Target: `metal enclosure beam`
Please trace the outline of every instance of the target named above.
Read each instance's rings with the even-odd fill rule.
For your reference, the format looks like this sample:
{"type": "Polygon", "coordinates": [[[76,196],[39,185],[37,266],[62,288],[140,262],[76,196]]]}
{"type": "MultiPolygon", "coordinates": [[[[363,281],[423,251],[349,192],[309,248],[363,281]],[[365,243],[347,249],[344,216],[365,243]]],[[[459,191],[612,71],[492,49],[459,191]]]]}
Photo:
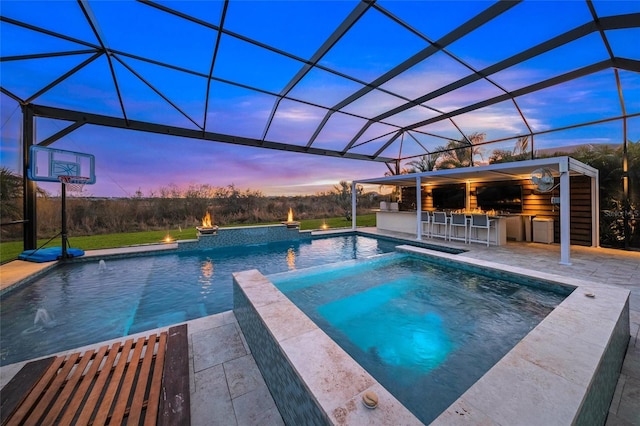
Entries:
{"type": "Polygon", "coordinates": [[[61,130],[37,144],[37,145],[42,146],[48,146],[65,136],[71,133],[75,130],[81,127],[86,123],[82,122],[75,122],[61,130]]]}
{"type": "Polygon", "coordinates": [[[357,185],[355,181],[352,181],[351,185],[352,197],[352,230],[356,231],[357,221],[356,217],[357,207],[357,185]]]}
{"type": "MultiPolygon", "coordinates": [[[[313,143],[322,126],[324,126],[330,115],[339,110],[354,102],[373,90],[377,89],[385,83],[429,57],[437,53],[456,41],[500,15],[518,4],[521,0],[509,1],[497,2],[441,38],[424,49],[398,65],[373,81],[361,89],[341,101],[330,109],[310,141],[309,145],[313,143]]],[[[347,152],[351,148],[358,138],[367,128],[361,130],[360,134],[355,137],[343,148],[343,152],[347,152]]],[[[409,102],[410,107],[417,106],[413,102],[409,102]]]]}
{"type": "Polygon", "coordinates": [[[36,183],[27,178],[27,171],[29,166],[30,156],[30,148],[34,142],[34,115],[32,105],[27,104],[22,106],[23,119],[22,126],[23,172],[23,211],[25,222],[23,225],[23,246],[24,250],[35,249],[37,244],[37,227],[36,204],[36,183]]]}
{"type": "Polygon", "coordinates": [[[274,118],[280,103],[289,93],[318,63],[329,51],[370,8],[372,3],[366,2],[360,2],[337,28],[324,42],[308,61],[310,62],[304,63],[302,67],[280,92],[280,96],[275,101],[263,132],[262,139],[266,139],[269,129],[274,118]]]}
{"type": "Polygon", "coordinates": [[[609,60],[605,60],[600,62],[589,65],[524,87],[513,91],[509,94],[505,94],[486,99],[450,112],[403,127],[402,130],[412,130],[448,119],[463,114],[470,112],[521,96],[563,83],[610,68],[614,64],[609,60]]]}
{"type": "Polygon", "coordinates": [[[386,162],[395,161],[394,159],[385,157],[374,157],[370,155],[353,153],[344,154],[339,151],[315,148],[270,141],[263,141],[258,139],[211,132],[206,132],[167,125],[163,125],[96,114],[38,105],[32,105],[34,116],[78,122],[97,125],[169,135],[245,146],[265,148],[291,152],[305,153],[326,156],[378,162],[386,162]]]}

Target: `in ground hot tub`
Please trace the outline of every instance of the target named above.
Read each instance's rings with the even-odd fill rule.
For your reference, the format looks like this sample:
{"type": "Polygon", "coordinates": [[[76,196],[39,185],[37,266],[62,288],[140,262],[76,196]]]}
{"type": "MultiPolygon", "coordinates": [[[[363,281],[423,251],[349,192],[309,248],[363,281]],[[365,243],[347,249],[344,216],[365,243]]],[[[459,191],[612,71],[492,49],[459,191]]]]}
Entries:
{"type": "MultiPolygon", "coordinates": [[[[452,404],[433,420],[436,424],[454,424],[464,417],[466,421],[511,424],[519,423],[542,424],[602,423],[606,416],[628,341],[629,331],[628,306],[628,291],[604,285],[582,283],[567,278],[479,261],[407,246],[399,249],[424,256],[430,261],[507,280],[523,280],[543,287],[552,286],[575,289],[563,301],[536,325],[483,375],[452,399],[452,404]]],[[[234,310],[249,344],[285,420],[294,423],[305,420],[304,413],[316,413],[318,420],[339,424],[344,421],[354,424],[365,419],[370,423],[391,424],[400,400],[379,383],[383,380],[363,378],[368,372],[283,294],[265,277],[255,270],[234,274],[234,310]],[[361,394],[374,387],[385,391],[375,415],[358,404],[361,394]],[[345,363],[355,363],[356,374],[343,372],[345,363]],[[300,397],[305,400],[301,414],[295,414],[300,397]]],[[[458,351],[446,348],[448,344],[440,335],[435,346],[446,353],[445,357],[456,356],[458,351]]],[[[448,360],[434,363],[433,371],[444,368],[448,360]]],[[[414,386],[418,392],[428,392],[428,388],[417,382],[414,386]]],[[[310,285],[314,278],[300,280],[302,286],[310,285]]],[[[416,337],[426,342],[425,333],[417,333],[416,337]]],[[[466,362],[478,362],[478,357],[471,356],[466,362]]],[[[385,322],[385,314],[380,314],[377,322],[385,322]]],[[[432,329],[445,328],[432,321],[432,329]]],[[[414,421],[432,421],[423,417],[414,421]]],[[[500,316],[502,312],[496,311],[491,316],[500,316]]],[[[337,269],[335,275],[343,273],[337,269]]]]}

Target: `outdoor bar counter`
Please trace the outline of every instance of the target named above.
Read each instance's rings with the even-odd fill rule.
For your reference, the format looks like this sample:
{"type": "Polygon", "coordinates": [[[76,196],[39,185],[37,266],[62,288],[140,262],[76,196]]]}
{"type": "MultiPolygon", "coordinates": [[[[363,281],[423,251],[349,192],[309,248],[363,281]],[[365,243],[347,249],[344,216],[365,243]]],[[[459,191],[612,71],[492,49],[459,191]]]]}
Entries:
{"type": "MultiPolygon", "coordinates": [[[[417,211],[380,210],[376,212],[376,227],[381,230],[413,234],[417,234],[417,211]]],[[[526,239],[521,224],[524,217],[520,215],[502,216],[490,216],[489,217],[494,222],[490,230],[490,244],[495,245],[505,245],[508,238],[520,241],[526,239]]],[[[482,239],[486,234],[485,230],[480,228],[478,237],[482,239]]]]}
{"type": "Polygon", "coordinates": [[[417,224],[416,211],[381,211],[376,212],[376,225],[377,229],[405,233],[416,234],[417,230],[417,224]]]}

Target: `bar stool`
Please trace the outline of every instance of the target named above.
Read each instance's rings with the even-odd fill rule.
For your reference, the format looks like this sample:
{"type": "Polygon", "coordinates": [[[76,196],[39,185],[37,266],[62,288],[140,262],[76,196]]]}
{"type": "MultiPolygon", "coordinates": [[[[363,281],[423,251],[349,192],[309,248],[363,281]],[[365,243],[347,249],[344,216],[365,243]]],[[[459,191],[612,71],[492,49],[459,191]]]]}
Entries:
{"type": "Polygon", "coordinates": [[[467,218],[464,213],[452,213],[450,220],[449,227],[449,241],[454,240],[458,240],[463,241],[467,244],[467,231],[468,227],[467,218]],[[457,231],[458,228],[464,228],[464,233],[463,237],[460,237],[457,231]]]}
{"type": "Polygon", "coordinates": [[[485,242],[479,238],[479,229],[486,229],[486,244],[488,248],[489,244],[490,238],[490,233],[491,223],[495,221],[489,219],[487,214],[471,214],[471,222],[469,232],[469,242],[485,242]],[[475,238],[472,238],[472,232],[475,228],[476,231],[475,238]]]}
{"type": "Polygon", "coordinates": [[[432,217],[431,224],[431,237],[438,237],[442,238],[447,239],[447,230],[449,221],[449,217],[447,216],[445,212],[434,212],[432,217]],[[445,228],[440,233],[442,225],[445,228]],[[436,232],[436,226],[438,226],[438,232],[436,232]]]}
{"type": "Polygon", "coordinates": [[[430,237],[431,235],[431,216],[428,211],[425,211],[421,213],[421,235],[423,236],[430,237]]]}

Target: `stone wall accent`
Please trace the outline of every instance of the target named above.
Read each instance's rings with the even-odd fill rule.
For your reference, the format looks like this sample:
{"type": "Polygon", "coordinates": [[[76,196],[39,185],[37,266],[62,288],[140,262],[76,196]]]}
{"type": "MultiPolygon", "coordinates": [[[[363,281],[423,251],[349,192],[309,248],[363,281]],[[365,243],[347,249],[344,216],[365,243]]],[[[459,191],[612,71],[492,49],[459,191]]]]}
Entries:
{"type": "Polygon", "coordinates": [[[289,228],[284,224],[280,225],[252,226],[245,227],[219,228],[216,235],[199,235],[197,240],[185,240],[179,242],[178,251],[184,251],[212,248],[238,246],[305,239],[311,239],[312,235],[311,231],[300,231],[299,228],[289,228]]]}

